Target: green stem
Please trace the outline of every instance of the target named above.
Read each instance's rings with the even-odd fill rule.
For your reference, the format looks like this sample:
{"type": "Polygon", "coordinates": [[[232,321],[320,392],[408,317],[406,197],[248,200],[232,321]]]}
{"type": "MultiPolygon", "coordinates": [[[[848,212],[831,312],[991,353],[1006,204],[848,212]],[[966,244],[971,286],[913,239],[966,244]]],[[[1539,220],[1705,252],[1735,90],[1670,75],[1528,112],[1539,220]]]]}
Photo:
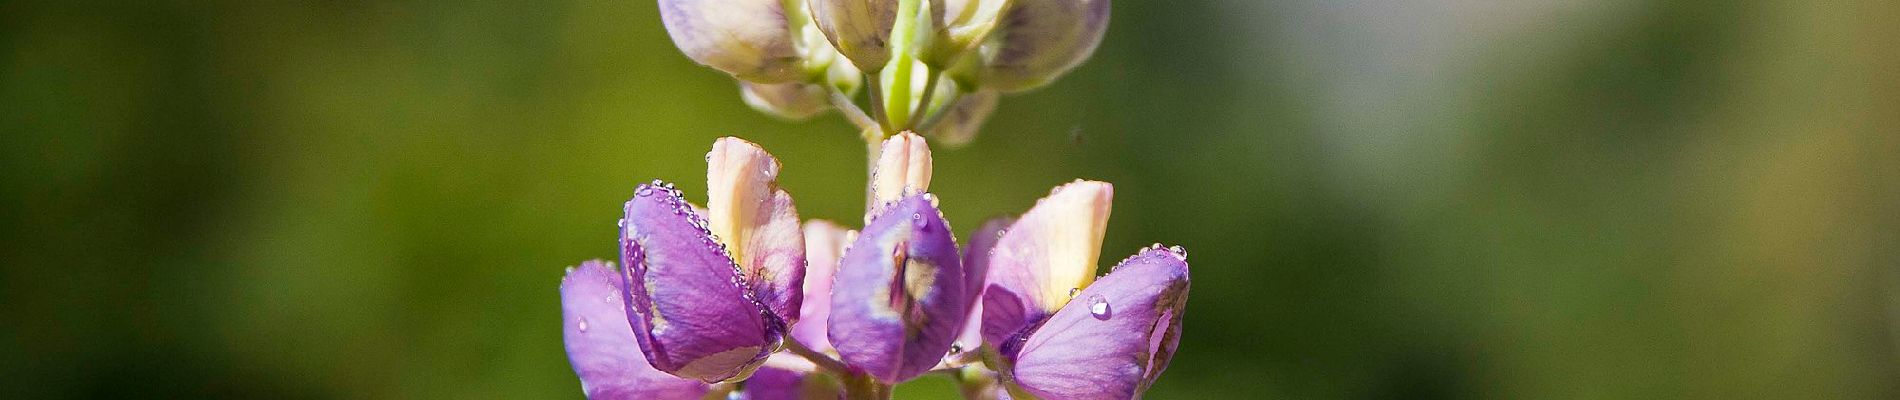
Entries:
{"type": "Polygon", "coordinates": [[[840,91],[833,87],[830,91],[829,99],[832,105],[842,113],[848,121],[861,130],[880,130],[881,128],[878,123],[866,114],[866,112],[840,91]]]}
{"type": "MultiPolygon", "coordinates": [[[[926,71],[927,77],[928,75],[925,89],[922,93],[916,106],[910,115],[921,121],[929,120],[925,113],[926,109],[930,107],[932,99],[937,88],[941,74],[936,73],[933,71],[926,71]]],[[[917,124],[910,126],[906,126],[905,129],[912,130],[916,130],[917,124]]]]}
{"type": "Polygon", "coordinates": [[[845,392],[845,399],[850,400],[886,400],[891,399],[891,386],[883,384],[867,374],[851,374],[843,377],[845,392]]]}
{"type": "Polygon", "coordinates": [[[912,75],[914,58],[912,46],[915,39],[919,5],[919,0],[898,0],[898,6],[889,42],[892,53],[891,63],[886,68],[891,75],[890,93],[884,100],[888,120],[887,129],[909,127],[912,75]]]}
{"type": "Polygon", "coordinates": [[[867,84],[870,113],[874,120],[877,124],[881,133],[885,134],[896,133],[890,129],[891,125],[887,122],[888,118],[881,95],[882,91],[882,84],[881,82],[882,72],[878,73],[872,74],[866,76],[865,80],[867,84]]]}
{"type": "Polygon", "coordinates": [[[787,349],[793,353],[810,361],[819,368],[835,374],[843,375],[849,373],[849,367],[842,362],[826,354],[813,350],[795,339],[787,340],[787,349]]]}

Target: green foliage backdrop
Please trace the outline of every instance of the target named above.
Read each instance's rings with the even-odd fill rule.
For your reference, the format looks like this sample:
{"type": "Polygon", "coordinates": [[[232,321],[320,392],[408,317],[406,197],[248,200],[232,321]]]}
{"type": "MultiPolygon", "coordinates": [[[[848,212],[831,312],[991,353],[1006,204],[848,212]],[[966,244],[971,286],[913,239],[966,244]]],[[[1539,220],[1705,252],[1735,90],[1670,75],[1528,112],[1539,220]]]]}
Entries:
{"type": "MultiPolygon", "coordinates": [[[[1008,98],[972,147],[936,150],[936,189],[954,226],[967,231],[988,215],[1022,211],[1054,185],[1079,177],[1114,182],[1117,197],[1103,258],[1112,262],[1154,241],[1187,246],[1195,275],[1181,352],[1150,398],[1900,398],[1900,82],[1900,8],[1880,1],[1603,1],[1597,2],[1117,1],[1107,41],[1090,62],[1046,90],[1008,98]]],[[[693,65],[667,41],[651,1],[72,1],[0,1],[0,344],[0,398],[576,398],[580,392],[561,348],[556,283],[564,266],[611,255],[617,208],[637,183],[661,177],[703,197],[703,155],[714,138],[734,134],[760,143],[785,161],[784,181],[806,217],[855,222],[862,205],[863,147],[836,115],[801,124],[776,121],[746,109],[727,76],[693,65]]],[[[900,387],[900,398],[930,398],[943,381],[900,387]]]]}

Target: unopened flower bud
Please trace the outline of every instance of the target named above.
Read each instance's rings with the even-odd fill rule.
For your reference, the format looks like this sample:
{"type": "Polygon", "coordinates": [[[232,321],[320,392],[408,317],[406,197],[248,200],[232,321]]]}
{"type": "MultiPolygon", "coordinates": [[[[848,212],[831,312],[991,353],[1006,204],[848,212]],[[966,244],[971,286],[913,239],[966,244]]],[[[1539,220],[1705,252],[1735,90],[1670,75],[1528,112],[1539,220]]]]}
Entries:
{"type": "Polygon", "coordinates": [[[933,167],[933,160],[928,145],[922,137],[910,132],[902,132],[887,139],[883,142],[871,176],[870,189],[871,203],[874,215],[885,206],[905,197],[928,191],[933,167]]]}
{"type": "Polygon", "coordinates": [[[762,83],[780,83],[802,79],[799,54],[781,0],[658,0],[663,23],[678,48],[696,62],[725,72],[743,80],[762,83]]]}
{"type": "Polygon", "coordinates": [[[813,21],[840,53],[861,69],[870,72],[878,71],[890,59],[889,40],[899,2],[892,0],[807,0],[813,21]]]}
{"type": "Polygon", "coordinates": [[[949,146],[960,146],[971,142],[997,106],[1000,94],[994,91],[983,90],[978,92],[961,94],[941,112],[940,120],[928,132],[942,144],[949,146]]]}
{"type": "Polygon", "coordinates": [[[922,58],[928,64],[938,67],[948,66],[966,53],[976,48],[998,26],[1010,4],[1010,0],[941,0],[943,11],[934,26],[934,40],[922,58]]]}
{"type": "Polygon", "coordinates": [[[1110,0],[1015,0],[1006,13],[1000,26],[979,48],[980,68],[973,68],[974,80],[984,88],[1006,92],[1019,92],[1039,87],[1058,78],[1088,58],[1103,38],[1109,17],[1110,0]]]}
{"type": "Polygon", "coordinates": [[[790,120],[804,120],[831,109],[827,90],[822,86],[795,82],[787,83],[765,84],[739,81],[744,102],[756,110],[777,117],[790,120]]]}

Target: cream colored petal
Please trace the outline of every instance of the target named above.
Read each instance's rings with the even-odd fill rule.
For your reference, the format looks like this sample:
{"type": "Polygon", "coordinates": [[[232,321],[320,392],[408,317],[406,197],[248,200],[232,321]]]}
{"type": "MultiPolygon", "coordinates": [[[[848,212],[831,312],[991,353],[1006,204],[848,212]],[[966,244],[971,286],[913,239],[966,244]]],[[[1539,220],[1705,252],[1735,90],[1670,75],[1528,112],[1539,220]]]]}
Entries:
{"type": "Polygon", "coordinates": [[[997,244],[989,266],[991,283],[1003,285],[1031,297],[1029,306],[1052,314],[1068,301],[1072,290],[1085,287],[1095,278],[1100,250],[1110,212],[1113,192],[1112,185],[1104,182],[1079,180],[1056,188],[1009,228],[997,244]]]}
{"type": "Polygon", "coordinates": [[[707,219],[710,231],[724,244],[745,275],[756,297],[789,323],[796,320],[802,292],[800,287],[805,273],[805,247],[796,209],[789,194],[777,186],[776,179],[781,166],[771,155],[755,144],[741,139],[728,137],[717,140],[708,156],[708,188],[707,219]]]}
{"type": "Polygon", "coordinates": [[[876,210],[907,195],[928,191],[932,172],[932,157],[927,142],[920,136],[911,132],[902,132],[884,141],[872,176],[869,192],[873,212],[867,214],[867,218],[877,214],[876,210]]]}

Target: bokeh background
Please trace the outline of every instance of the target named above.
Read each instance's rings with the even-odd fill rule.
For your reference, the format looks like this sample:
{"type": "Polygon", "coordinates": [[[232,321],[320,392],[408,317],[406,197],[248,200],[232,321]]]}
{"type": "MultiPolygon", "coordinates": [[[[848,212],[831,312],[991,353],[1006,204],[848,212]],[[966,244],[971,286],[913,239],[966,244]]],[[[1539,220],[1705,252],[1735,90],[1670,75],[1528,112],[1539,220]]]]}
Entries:
{"type": "MultiPolygon", "coordinates": [[[[954,225],[968,229],[989,215],[1022,211],[1051,187],[1078,177],[1112,181],[1118,190],[1103,259],[1111,263],[1154,241],[1187,246],[1195,277],[1180,354],[1149,396],[1167,399],[1232,398],[1642,398],[1900,399],[1900,23],[1900,7],[1881,1],[1120,0],[1105,43],[1090,62],[1045,90],[1008,98],[973,146],[936,150],[936,188],[954,225]]],[[[798,124],[774,120],[746,109],[729,77],[691,63],[670,45],[650,1],[65,1],[0,1],[0,397],[11,398],[578,398],[580,390],[561,349],[556,283],[564,266],[612,255],[618,206],[638,183],[661,177],[703,194],[703,155],[714,138],[733,134],[763,144],[785,162],[784,182],[806,217],[854,222],[862,205],[863,147],[836,115],[798,124]]],[[[941,398],[947,382],[925,381],[899,389],[902,398],[941,398]]]]}

